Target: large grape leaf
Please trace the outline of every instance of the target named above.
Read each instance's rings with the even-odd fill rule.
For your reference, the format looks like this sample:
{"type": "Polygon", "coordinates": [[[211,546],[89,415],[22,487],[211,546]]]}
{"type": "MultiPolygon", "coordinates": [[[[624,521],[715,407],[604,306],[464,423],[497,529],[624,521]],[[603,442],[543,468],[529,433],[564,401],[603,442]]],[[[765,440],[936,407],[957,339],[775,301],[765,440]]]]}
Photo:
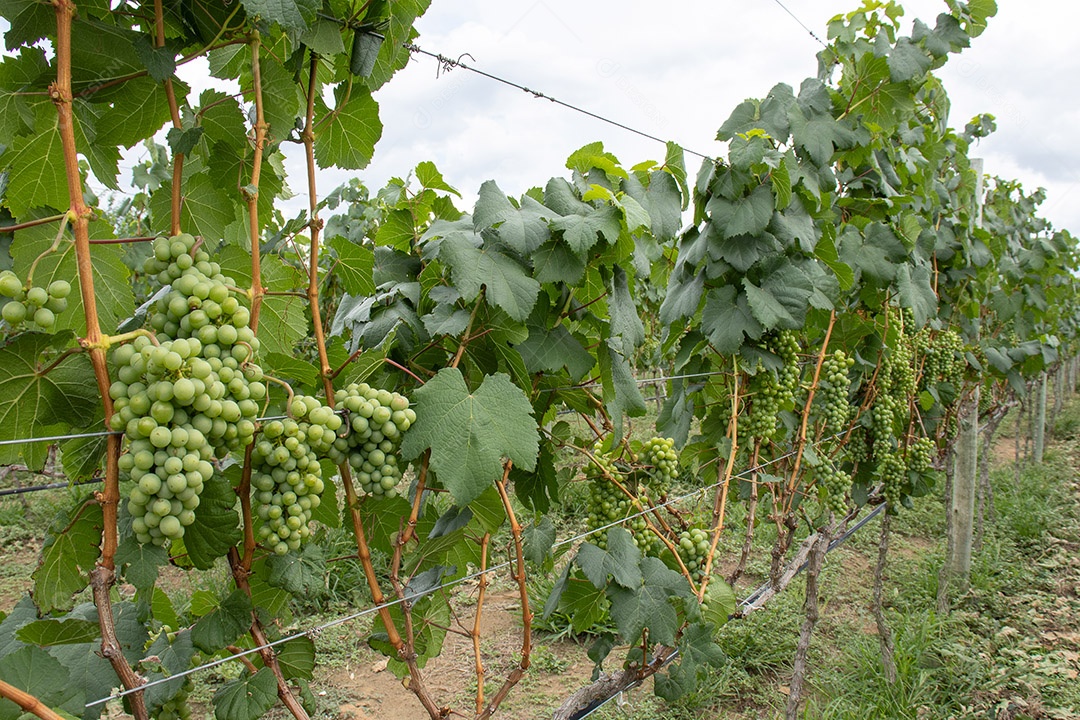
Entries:
{"type": "MultiPolygon", "coordinates": [[[[9,684],[34,696],[48,707],[54,708],[67,705],[79,691],[68,682],[68,674],[65,668],[44,649],[33,646],[26,646],[0,659],[0,676],[9,684]]],[[[0,699],[0,720],[15,720],[23,715],[21,709],[12,702],[6,699],[0,699]]]]}
{"type": "MultiPolygon", "coordinates": [[[[181,198],[181,225],[186,231],[202,236],[212,242],[224,237],[225,229],[236,217],[236,207],[233,195],[215,185],[213,179],[206,174],[196,174],[184,182],[181,198]]],[[[168,227],[170,216],[172,185],[171,181],[166,181],[151,196],[150,208],[155,227],[162,230],[168,227]]]]}
{"type": "Polygon", "coordinates": [[[315,643],[309,636],[300,636],[276,646],[277,660],[284,676],[287,680],[298,678],[309,680],[313,679],[313,672],[315,665],[315,643]]]}
{"type": "MultiPolygon", "coordinates": [[[[262,352],[291,355],[294,344],[308,333],[308,309],[306,299],[290,296],[265,296],[262,303],[258,331],[262,352]]],[[[260,266],[264,287],[276,291],[288,291],[305,284],[303,277],[296,269],[286,265],[280,258],[274,255],[264,255],[260,266]]],[[[251,287],[251,255],[236,246],[228,246],[221,251],[218,260],[222,267],[222,272],[233,277],[240,287],[251,287]]]]}
{"type": "Polygon", "coordinates": [[[415,392],[417,421],[405,435],[401,450],[405,459],[416,459],[424,450],[431,449],[430,466],[459,506],[467,505],[502,475],[502,458],[507,457],[526,470],[534,470],[539,449],[537,424],[532,415],[532,407],[522,391],[505,374],[487,375],[476,392],[470,392],[460,371],[455,368],[445,368],[415,392]]]}
{"type": "Polygon", "coordinates": [[[257,16],[266,21],[279,24],[284,30],[306,30],[315,19],[318,11],[321,6],[321,0],[241,0],[245,10],[249,16],[257,16]]]}
{"type": "Polygon", "coordinates": [[[603,588],[607,585],[609,575],[620,586],[626,588],[636,588],[642,583],[642,575],[639,566],[641,555],[629,533],[621,527],[615,527],[608,530],[607,549],[602,549],[590,543],[583,544],[577,554],[575,561],[590,582],[598,589],[603,588]]]}
{"type": "Polygon", "coordinates": [[[524,196],[521,207],[515,207],[494,181],[488,180],[482,184],[473,214],[474,229],[478,233],[485,229],[497,226],[500,240],[513,250],[527,256],[543,244],[549,237],[547,218],[556,214],[528,196],[524,196]]]}
{"type": "Polygon", "coordinates": [[[679,597],[689,599],[692,595],[688,584],[683,576],[667,567],[660,559],[646,556],[640,560],[641,584],[629,588],[613,584],[608,586],[607,594],[611,604],[611,616],[619,630],[619,634],[625,642],[632,643],[640,639],[644,629],[648,627],[650,641],[657,642],[670,646],[674,644],[679,625],[676,608],[672,601],[679,597]]]}
{"type": "Polygon", "coordinates": [[[726,285],[708,291],[702,315],[702,331],[706,334],[713,349],[720,354],[729,354],[737,352],[744,342],[744,336],[752,340],[759,338],[764,330],[752,313],[745,293],[738,292],[735,286],[726,285]]]}
{"type": "Polygon", "coordinates": [[[298,552],[291,552],[281,556],[275,555],[268,558],[267,567],[269,572],[268,581],[271,585],[282,588],[296,596],[315,598],[324,592],[324,576],[326,572],[326,558],[322,549],[318,544],[308,543],[298,552]]]}
{"type": "MultiPolygon", "coordinates": [[[[83,355],[69,357],[47,373],[43,374],[46,364],[40,359],[46,350],[66,345],[71,336],[67,333],[52,335],[36,333],[22,333],[0,349],[0,441],[34,437],[39,429],[60,423],[67,427],[76,426],[83,420],[92,418],[100,400],[93,372],[88,359],[83,355]]],[[[20,445],[7,446],[15,453],[19,453],[20,445]]]]}
{"type": "Polygon", "coordinates": [[[43,647],[73,644],[79,644],[92,642],[101,636],[100,625],[96,622],[74,618],[64,619],[43,619],[25,625],[18,630],[17,637],[22,642],[43,647]]]}
{"type": "Polygon", "coordinates": [[[57,115],[44,104],[36,112],[34,133],[17,137],[1,157],[0,167],[8,171],[11,180],[7,188],[5,202],[15,217],[22,218],[31,208],[46,206],[59,210],[66,210],[70,204],[57,115]]]}
{"type": "Polygon", "coordinates": [[[337,254],[336,262],[331,271],[337,277],[341,280],[343,289],[348,293],[354,295],[370,295],[375,293],[375,286],[372,277],[374,258],[372,250],[353,242],[342,236],[338,236],[331,239],[328,244],[337,254]]]}
{"type": "Polygon", "coordinates": [[[200,497],[200,503],[195,512],[195,521],[186,528],[183,542],[188,552],[188,557],[196,568],[205,570],[213,566],[214,562],[243,538],[239,522],[239,516],[234,507],[236,503],[236,495],[230,483],[219,475],[215,475],[205,485],[200,497]]]}
{"type": "Polygon", "coordinates": [[[264,667],[252,675],[245,674],[221,687],[213,698],[216,720],[258,720],[273,706],[277,698],[277,684],[272,671],[264,667]]]}
{"type": "Polygon", "coordinates": [[[769,185],[759,185],[750,194],[733,201],[720,196],[715,196],[707,203],[706,210],[711,216],[713,222],[726,238],[741,235],[755,235],[764,231],[772,217],[774,206],[774,200],[769,185]]]}
{"type": "Polygon", "coordinates": [[[85,504],[74,510],[72,517],[63,512],[54,523],[51,529],[53,536],[43,550],[40,566],[34,571],[34,596],[39,608],[44,612],[71,609],[73,595],[87,586],[90,572],[99,556],[103,522],[101,506],[94,504],[85,504]]]}
{"type": "Polygon", "coordinates": [[[211,611],[200,618],[191,629],[191,637],[193,645],[208,653],[212,653],[236,641],[250,627],[252,619],[252,601],[244,591],[237,589],[222,601],[211,611]]]}
{"type": "Polygon", "coordinates": [[[560,372],[565,366],[572,381],[577,382],[587,375],[595,364],[595,358],[587,351],[582,343],[561,324],[549,330],[540,325],[529,325],[529,338],[524,342],[517,344],[515,348],[521,356],[529,372],[560,372]]]}
{"type": "Polygon", "coordinates": [[[589,251],[602,235],[609,243],[617,242],[621,232],[621,224],[618,211],[612,206],[608,205],[595,209],[587,205],[591,210],[585,215],[569,214],[552,222],[552,228],[563,231],[563,239],[577,254],[582,255],[589,251]]]}
{"type": "Polygon", "coordinates": [[[118,545],[115,557],[115,561],[118,566],[127,566],[123,572],[123,576],[126,581],[140,590],[149,590],[158,578],[159,570],[168,560],[168,553],[164,548],[151,544],[139,543],[133,536],[129,536],[118,545]]]}
{"type": "Polygon", "coordinates": [[[478,247],[473,240],[460,233],[452,233],[443,239],[439,247],[439,257],[450,267],[453,282],[466,302],[476,299],[482,288],[486,288],[488,304],[502,308],[512,319],[522,322],[530,315],[540,289],[540,284],[529,275],[524,267],[511,257],[490,247],[478,247]]]}
{"type": "Polygon", "coordinates": [[[630,291],[627,274],[620,266],[614,265],[611,277],[608,300],[610,336],[623,356],[628,358],[632,357],[636,350],[645,340],[645,331],[636,305],[630,291]]]}
{"type": "Polygon", "coordinates": [[[318,127],[315,139],[315,158],[321,168],[336,167],[346,169],[361,169],[367,166],[373,156],[375,144],[382,135],[383,126],[378,114],[378,104],[370,94],[354,87],[350,98],[332,111],[327,121],[318,127]]]}

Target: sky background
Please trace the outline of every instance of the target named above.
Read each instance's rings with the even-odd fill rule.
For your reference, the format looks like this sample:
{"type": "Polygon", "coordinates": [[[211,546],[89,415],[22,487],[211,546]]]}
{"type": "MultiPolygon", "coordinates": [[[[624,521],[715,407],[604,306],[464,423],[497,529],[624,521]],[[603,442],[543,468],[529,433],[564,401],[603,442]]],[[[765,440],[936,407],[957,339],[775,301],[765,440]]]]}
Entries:
{"type": "MultiPolygon", "coordinates": [[[[815,74],[819,43],[775,1],[684,0],[661,4],[639,0],[590,0],[574,3],[552,0],[433,0],[431,9],[418,23],[420,48],[464,60],[471,65],[704,154],[726,153],[714,134],[736,105],[747,97],[762,97],[779,81],[797,88],[804,78],[815,74]]],[[[517,195],[555,175],[565,175],[564,158],[583,144],[599,140],[627,166],[664,156],[660,144],[462,70],[438,73],[436,60],[419,55],[376,95],[385,129],[371,165],[361,172],[324,171],[319,179],[321,194],[356,174],[373,190],[425,160],[434,161],[449,183],[461,190],[469,208],[482,181],[493,178],[507,194],[517,195]]],[[[971,47],[938,71],[953,102],[951,124],[961,128],[971,117],[984,112],[997,116],[998,131],[975,147],[971,155],[984,158],[987,173],[1021,180],[1029,190],[1041,186],[1049,191],[1041,212],[1055,225],[1080,234],[1080,96],[1080,44],[1073,31],[1080,23],[1080,4],[1067,0],[999,0],[999,13],[971,47]]],[[[823,40],[830,17],[856,8],[856,0],[785,0],[785,6],[823,40]]],[[[945,7],[944,0],[908,0],[901,30],[907,35],[916,16],[930,24],[945,7]]],[[[288,163],[293,188],[302,189],[302,157],[295,152],[288,163]]],[[[307,206],[305,196],[287,202],[286,212],[307,206]]],[[[687,154],[688,169],[695,174],[701,159],[687,154]]]]}

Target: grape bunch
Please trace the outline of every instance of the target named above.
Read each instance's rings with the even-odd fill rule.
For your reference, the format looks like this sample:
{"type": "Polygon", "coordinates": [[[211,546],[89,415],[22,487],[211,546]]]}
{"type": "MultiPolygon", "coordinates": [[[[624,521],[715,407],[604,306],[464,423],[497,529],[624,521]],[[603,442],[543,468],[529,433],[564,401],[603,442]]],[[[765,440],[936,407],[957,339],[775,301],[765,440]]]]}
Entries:
{"type": "Polygon", "coordinates": [[[57,315],[65,311],[68,305],[68,297],[72,289],[69,282],[62,280],[57,280],[49,284],[47,288],[25,285],[13,271],[7,270],[0,272],[0,296],[10,298],[0,311],[4,320],[13,328],[26,325],[33,329],[48,331],[54,327],[57,315]]]}
{"type": "Polygon", "coordinates": [[[750,392],[752,400],[748,422],[748,431],[751,437],[766,440],[773,438],[777,430],[777,417],[780,410],[793,405],[795,390],[799,381],[798,346],[794,334],[788,331],[780,331],[766,343],[766,348],[780,358],[782,364],[779,372],[761,371],[754,375],[750,381],[750,392]]]}
{"type": "Polygon", "coordinates": [[[962,382],[966,364],[963,353],[964,345],[961,335],[953,328],[932,334],[929,329],[925,329],[916,336],[916,348],[923,358],[922,381],[924,387],[931,387],[938,384],[947,383],[958,389],[962,382]]]}
{"type": "Polygon", "coordinates": [[[190,693],[194,688],[194,683],[188,675],[184,683],[178,692],[166,702],[161,707],[153,716],[158,720],[189,720],[192,716],[192,711],[187,701],[190,693]]]}
{"type": "Polygon", "coordinates": [[[704,576],[705,563],[710,547],[709,535],[705,529],[693,527],[688,530],[681,532],[676,547],[679,555],[695,582],[700,582],[704,576]]]}
{"type": "Polygon", "coordinates": [[[823,495],[824,501],[828,509],[839,515],[845,515],[848,511],[846,498],[852,484],[852,478],[847,472],[834,466],[830,463],[826,463],[815,470],[819,490],[823,495]]]}
{"type": "Polygon", "coordinates": [[[824,382],[821,387],[824,408],[823,412],[826,432],[832,434],[842,432],[847,425],[851,412],[848,395],[850,384],[848,372],[855,362],[854,358],[849,356],[842,350],[836,350],[826,358],[822,366],[821,377],[824,382]]]}
{"type": "Polygon", "coordinates": [[[652,468],[649,472],[651,489],[660,495],[666,493],[670,486],[671,482],[677,478],[679,473],[679,457],[674,448],[674,440],[670,438],[653,437],[646,441],[641,448],[646,464],[652,468]]]}
{"type": "Polygon", "coordinates": [[[636,488],[638,492],[637,501],[630,498],[611,480],[618,477],[622,483],[625,478],[604,450],[602,440],[594,444],[592,455],[600,472],[590,475],[590,492],[586,527],[594,531],[591,536],[599,547],[607,549],[607,531],[600,528],[626,520],[623,524],[630,533],[635,544],[643,554],[657,555],[661,547],[660,541],[648,528],[648,524],[644,516],[637,514],[650,503],[646,487],[636,488]],[[636,515],[633,519],[625,520],[632,515],[636,515]]]}
{"type": "Polygon", "coordinates": [[[906,465],[904,459],[896,452],[883,453],[879,456],[876,470],[879,478],[883,484],[883,494],[888,504],[895,510],[899,507],[903,494],[903,490],[906,478],[906,465]]]}
{"type": "Polygon", "coordinates": [[[171,291],[156,303],[149,323],[160,339],[195,338],[203,345],[205,358],[232,358],[241,363],[250,362],[258,353],[261,344],[249,326],[251,312],[242,305],[231,288],[236,284],[232,279],[222,274],[219,264],[211,261],[208,252],[195,248],[196,240],[192,235],[184,234],[169,238],[159,238],[153,242],[154,255],[146,260],[143,271],[154,277],[163,285],[171,285],[171,291]]]}
{"type": "Polygon", "coordinates": [[[936,448],[934,441],[931,438],[923,436],[916,439],[909,444],[907,451],[907,469],[920,475],[928,472],[932,469],[933,455],[936,448]]]}
{"type": "Polygon", "coordinates": [[[258,532],[260,541],[270,544],[275,554],[282,555],[298,548],[310,534],[309,524],[313,510],[319,507],[325,486],[318,457],[327,453],[342,423],[341,417],[313,397],[295,396],[289,405],[290,417],[270,421],[264,425],[252,452],[252,485],[255,515],[260,521],[258,532]]]}
{"type": "Polygon", "coordinates": [[[335,393],[335,405],[348,412],[346,419],[328,452],[330,457],[338,466],[347,461],[355,473],[355,478],[362,490],[368,494],[395,497],[404,468],[398,457],[398,451],[403,435],[416,420],[416,415],[407,398],[395,392],[374,388],[365,383],[354,383],[335,393]]]}

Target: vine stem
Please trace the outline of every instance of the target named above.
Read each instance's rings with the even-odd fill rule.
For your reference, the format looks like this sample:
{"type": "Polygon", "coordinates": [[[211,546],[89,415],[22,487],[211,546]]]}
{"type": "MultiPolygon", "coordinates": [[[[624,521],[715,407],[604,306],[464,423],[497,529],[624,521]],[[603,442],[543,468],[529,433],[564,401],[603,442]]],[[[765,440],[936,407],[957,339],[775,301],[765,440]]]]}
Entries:
{"type": "Polygon", "coordinates": [[[487,577],[488,551],[490,539],[490,533],[485,533],[480,542],[481,550],[477,605],[470,637],[472,641],[477,688],[475,701],[476,715],[482,714],[484,707],[484,685],[485,671],[482,659],[480,644],[480,632],[483,606],[488,582],[487,577]]]}
{"type": "MultiPolygon", "coordinates": [[[[327,404],[333,409],[335,403],[333,379],[346,365],[331,372],[322,324],[318,288],[318,263],[322,222],[318,216],[316,173],[314,153],[314,112],[317,84],[318,57],[312,52],[309,62],[306,117],[302,138],[305,149],[309,200],[310,231],[311,235],[307,291],[320,367],[327,404]]],[[[350,466],[346,460],[339,467],[357,547],[357,556],[360,561],[374,602],[381,606],[385,598],[374,566],[359,510],[359,501],[352,478],[350,466]]],[[[380,607],[379,614],[391,644],[408,667],[410,676],[407,686],[417,697],[431,718],[438,719],[447,715],[437,705],[424,684],[411,642],[407,647],[388,608],[380,607]]],[[[399,565],[401,549],[400,543],[394,550],[399,565]]],[[[413,517],[411,526],[407,526],[399,538],[416,525],[413,517]]],[[[253,241],[253,258],[258,252],[253,241]]],[[[409,608],[402,608],[408,618],[409,608]]],[[[257,109],[258,116],[261,120],[261,109],[257,109]]]]}
{"type": "Polygon", "coordinates": [[[512,461],[506,460],[502,477],[496,483],[509,522],[515,550],[516,562],[514,577],[518,584],[523,624],[521,658],[517,666],[508,676],[489,704],[476,716],[478,720],[486,720],[494,714],[511,689],[518,683],[530,666],[531,646],[531,627],[532,617],[527,588],[523,549],[522,530],[514,512],[506,487],[512,466],[512,461]]]}
{"type": "Polygon", "coordinates": [[[788,480],[786,495],[784,502],[784,514],[789,515],[799,477],[803,452],[806,444],[808,423],[814,398],[820,382],[820,376],[836,319],[836,313],[834,309],[830,314],[828,325],[817,359],[810,387],[808,391],[807,400],[803,409],[792,470],[788,480]]]}
{"type": "MultiPolygon", "coordinates": [[[[181,198],[182,172],[184,160],[184,153],[175,153],[173,159],[173,171],[171,193],[171,206],[170,235],[175,236],[181,233],[181,198]]],[[[171,77],[165,79],[163,83],[174,129],[182,130],[182,123],[176,96],[171,77]]],[[[163,8],[163,0],[154,0],[155,24],[155,47],[163,48],[165,44],[163,8]]]]}
{"type": "Polygon", "coordinates": [[[708,586],[717,546],[724,524],[726,506],[737,450],[739,399],[739,388],[737,366],[736,361],[732,394],[732,407],[729,423],[728,436],[731,441],[731,445],[728,457],[720,479],[720,486],[717,493],[713,512],[712,523],[713,527],[710,548],[706,557],[702,581],[698,589],[698,600],[702,601],[708,586]]]}
{"type": "Polygon", "coordinates": [[[49,223],[64,220],[68,218],[68,213],[63,213],[56,215],[37,219],[11,225],[0,226],[0,233],[7,234],[49,223]]]}
{"type": "Polygon", "coordinates": [[[462,335],[462,339],[454,356],[449,366],[453,368],[457,368],[464,354],[466,348],[470,340],[470,334],[477,314],[486,294],[486,285],[481,290],[473,307],[465,330],[462,335]]]}
{"type": "MultiPolygon", "coordinates": [[[[55,49],[57,77],[50,87],[50,96],[58,112],[58,128],[61,139],[70,206],[67,217],[73,224],[78,275],[86,325],[86,337],[79,342],[88,349],[106,420],[112,416],[113,406],[109,393],[110,381],[97,311],[89,239],[89,219],[91,211],[84,201],[74,126],[72,84],[72,23],[77,7],[69,0],[52,0],[57,22],[55,49]]],[[[103,489],[95,496],[103,511],[101,554],[95,567],[90,574],[102,637],[101,652],[109,661],[126,689],[137,689],[146,682],[127,662],[116,634],[110,591],[115,579],[115,555],[118,543],[119,467],[120,435],[108,435],[106,450],[106,469],[103,489]]],[[[130,694],[130,709],[136,720],[146,720],[148,716],[143,691],[130,694]]]]}
{"type": "Polygon", "coordinates": [[[28,712],[44,720],[62,720],[61,716],[45,705],[36,697],[0,679],[0,697],[8,699],[20,707],[24,712],[28,712]]]}
{"type": "Polygon", "coordinates": [[[249,183],[242,191],[248,207],[249,230],[252,260],[251,265],[252,279],[250,324],[254,333],[258,323],[264,291],[261,278],[258,202],[262,160],[268,126],[265,119],[260,62],[261,37],[258,30],[253,30],[251,41],[253,92],[256,114],[252,169],[249,183]]]}
{"type": "Polygon", "coordinates": [[[894,656],[895,652],[892,634],[885,617],[882,604],[883,598],[883,584],[884,570],[886,565],[891,521],[891,515],[887,510],[883,515],[879,543],[879,551],[874,573],[872,612],[877,627],[882,658],[883,668],[887,682],[891,685],[895,684],[897,677],[897,672],[894,656]]]}
{"type": "Polygon", "coordinates": [[[807,574],[804,607],[805,618],[801,630],[796,652],[785,715],[785,720],[797,720],[799,707],[802,697],[810,644],[813,632],[819,618],[818,581],[831,536],[829,527],[819,532],[818,536],[811,548],[807,562],[807,574]]]}
{"type": "MultiPolygon", "coordinates": [[[[745,570],[752,547],[757,506],[759,499],[759,492],[756,469],[750,474],[751,494],[747,509],[745,534],[739,561],[735,569],[728,578],[728,584],[734,586],[735,582],[739,579],[745,570]]],[[[759,437],[755,442],[749,463],[751,468],[757,468],[760,454],[761,441],[759,437]]]]}

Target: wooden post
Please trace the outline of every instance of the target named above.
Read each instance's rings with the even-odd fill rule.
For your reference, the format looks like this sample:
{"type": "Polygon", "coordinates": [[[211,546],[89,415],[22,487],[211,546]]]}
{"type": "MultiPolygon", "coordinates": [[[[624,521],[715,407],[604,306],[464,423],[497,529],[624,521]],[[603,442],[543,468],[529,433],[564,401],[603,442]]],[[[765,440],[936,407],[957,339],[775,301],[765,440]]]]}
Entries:
{"type": "Polygon", "coordinates": [[[1036,413],[1036,418],[1034,424],[1034,463],[1042,464],[1044,454],[1046,433],[1047,417],[1048,383],[1048,374],[1044,371],[1039,378],[1039,389],[1036,413]]]}
{"type": "MultiPolygon", "coordinates": [[[[956,449],[956,471],[953,479],[950,508],[951,517],[949,525],[955,541],[950,546],[946,565],[951,576],[958,582],[961,591],[966,590],[970,575],[974,529],[974,521],[977,490],[979,405],[980,387],[977,383],[960,408],[956,449]]],[[[975,223],[981,227],[982,219],[983,164],[982,159],[971,159],[971,166],[976,176],[975,200],[977,207],[975,223]]]]}

